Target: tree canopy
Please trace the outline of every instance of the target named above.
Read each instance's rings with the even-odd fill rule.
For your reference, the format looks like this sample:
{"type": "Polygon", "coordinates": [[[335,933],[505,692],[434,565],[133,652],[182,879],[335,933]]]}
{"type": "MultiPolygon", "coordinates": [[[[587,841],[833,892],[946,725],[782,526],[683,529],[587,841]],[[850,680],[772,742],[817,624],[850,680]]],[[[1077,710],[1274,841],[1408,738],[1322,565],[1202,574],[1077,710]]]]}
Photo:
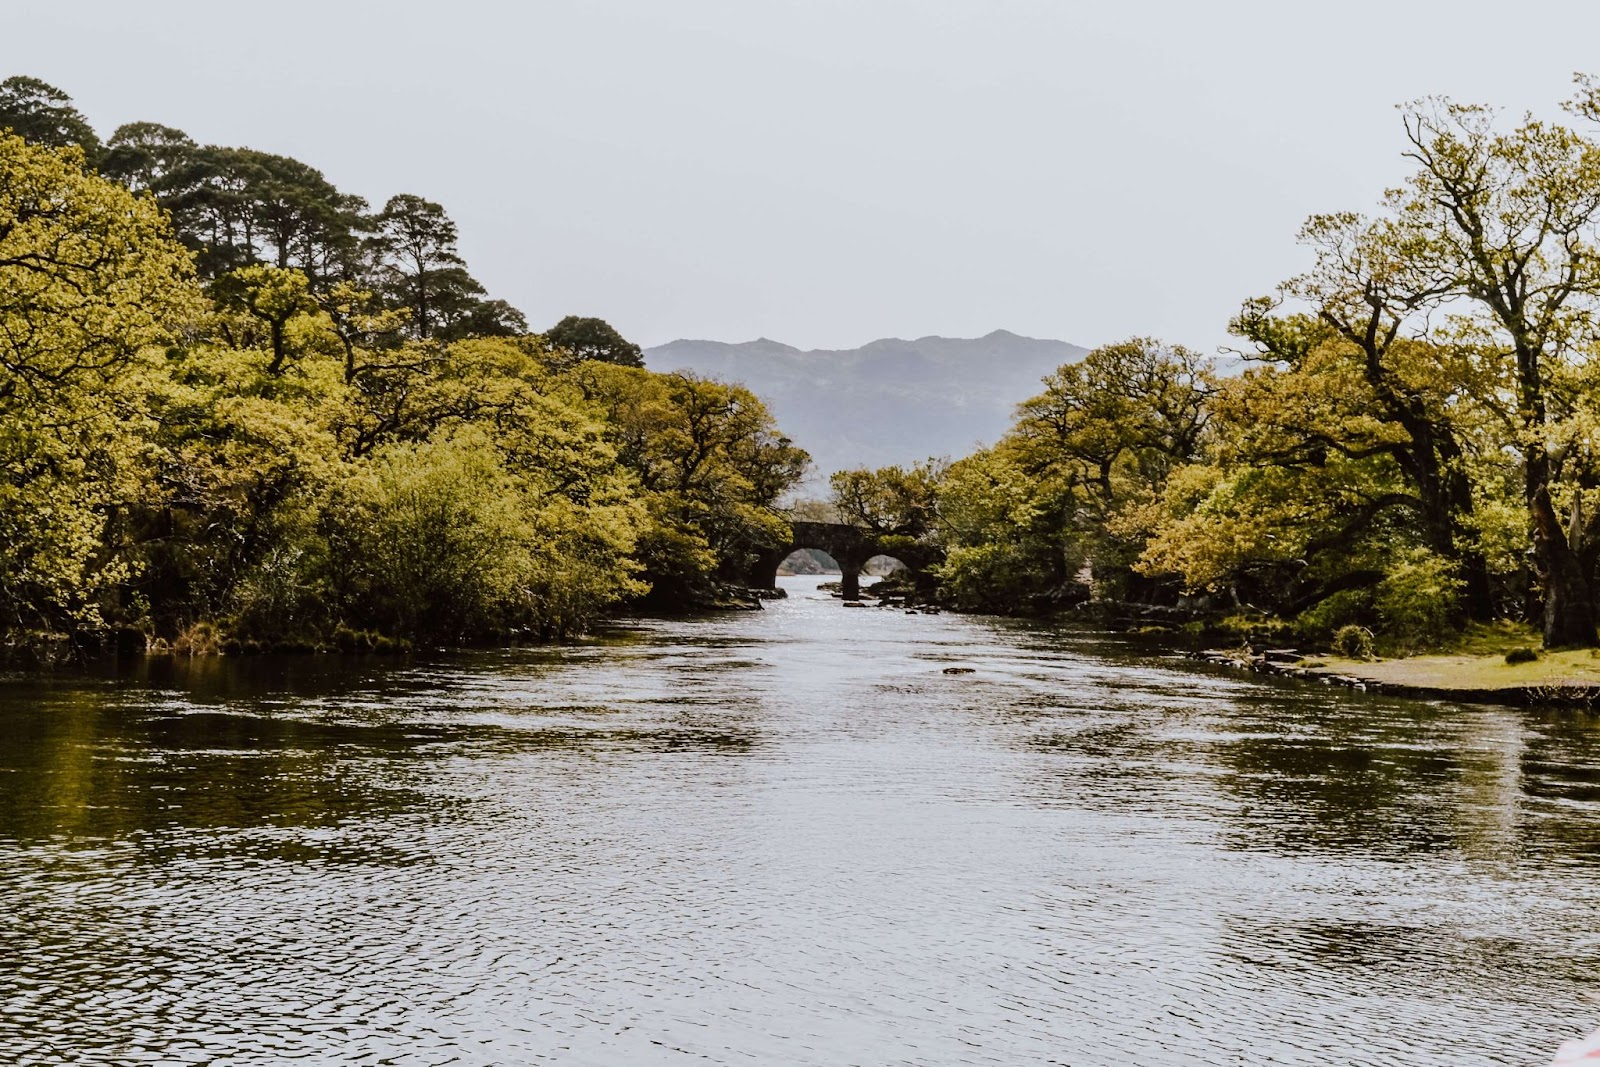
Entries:
{"type": "Polygon", "coordinates": [[[488,297],[461,260],[456,226],[441,205],[413,195],[392,196],[376,214],[309,165],[267,152],[199,145],[180,131],[148,122],[125,125],[110,138],[96,174],[83,144],[99,145],[63,93],[28,79],[10,79],[0,96],[16,134],[0,134],[0,644],[13,648],[62,640],[91,644],[115,628],[139,633],[151,646],[185,649],[371,647],[526,637],[548,639],[583,630],[612,605],[650,597],[674,606],[705,598],[788,532],[779,503],[807,463],[749,391],[718,382],[646,372],[616,335],[558,347],[529,331],[516,308],[488,297]]]}
{"type": "Polygon", "coordinates": [[[0,130],[7,130],[28,141],[53,147],[77,147],[91,164],[96,161],[101,149],[100,141],[92,127],[65,92],[37,78],[19,75],[0,80],[0,130]]]}
{"type": "MultiPolygon", "coordinates": [[[[184,648],[459,641],[576,632],[614,603],[703,601],[789,539],[784,503],[809,463],[759,399],[740,385],[644,369],[641,349],[600,318],[567,316],[541,335],[471,275],[447,209],[417,194],[391,195],[377,211],[307,163],[261,150],[205,145],[156,122],[126,124],[103,145],[64,92],[21,76],[1,84],[0,192],[0,641],[87,640],[118,626],[184,648]]],[[[1312,216],[1300,231],[1310,267],[1241,307],[1231,324],[1245,369],[1229,377],[1196,351],[1144,336],[1102,346],[1047,376],[998,442],[958,460],[835,473],[825,514],[940,556],[941,595],[960,608],[1018,612],[1090,599],[1219,612],[1323,636],[1344,625],[1370,628],[1387,648],[1425,647],[1475,622],[1530,619],[1550,646],[1595,644],[1600,613],[1600,142],[1600,86],[1581,78],[1565,125],[1432,98],[1403,108],[1399,143],[1409,174],[1366,215],[1346,210],[1312,216]]]]}
{"type": "Polygon", "coordinates": [[[546,340],[554,349],[568,353],[576,361],[592,360],[624,366],[644,367],[643,352],[638,345],[628,341],[602,319],[590,317],[567,316],[545,333],[546,340]]]}

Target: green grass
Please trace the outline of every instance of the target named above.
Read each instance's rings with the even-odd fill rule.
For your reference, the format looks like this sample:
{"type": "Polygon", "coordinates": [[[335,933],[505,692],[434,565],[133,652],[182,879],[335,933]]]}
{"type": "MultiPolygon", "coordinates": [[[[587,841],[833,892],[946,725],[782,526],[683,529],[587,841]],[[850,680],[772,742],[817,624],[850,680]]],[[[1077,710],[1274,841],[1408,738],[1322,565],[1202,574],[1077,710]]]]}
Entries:
{"type": "Polygon", "coordinates": [[[1446,651],[1458,654],[1482,656],[1503,655],[1512,649],[1521,646],[1541,648],[1541,633],[1530,624],[1506,621],[1492,623],[1475,623],[1470,625],[1446,651]]]}
{"type": "Polygon", "coordinates": [[[1507,664],[1505,654],[1518,647],[1540,648],[1540,635],[1536,629],[1521,623],[1503,622],[1473,625],[1445,649],[1432,653],[1364,661],[1329,655],[1300,665],[1315,672],[1348,676],[1374,682],[1450,691],[1488,690],[1551,686],[1600,686],[1600,650],[1581,649],[1541,652],[1535,661],[1507,664]]]}

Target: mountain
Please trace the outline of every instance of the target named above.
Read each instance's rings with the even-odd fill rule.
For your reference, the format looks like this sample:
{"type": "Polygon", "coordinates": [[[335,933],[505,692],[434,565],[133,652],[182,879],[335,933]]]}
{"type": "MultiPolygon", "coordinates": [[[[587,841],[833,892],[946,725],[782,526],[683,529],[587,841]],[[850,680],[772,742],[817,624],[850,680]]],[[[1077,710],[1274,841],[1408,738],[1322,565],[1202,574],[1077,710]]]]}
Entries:
{"type": "Polygon", "coordinates": [[[1000,330],[974,340],[929,336],[915,340],[885,339],[848,350],[803,350],[765,338],[739,344],[683,339],[645,350],[646,365],[656,371],[686,371],[744,384],[768,402],[784,432],[812,454],[816,467],[805,491],[821,493],[831,472],[854,467],[909,463],[932,456],[958,458],[997,439],[1009,425],[1015,405],[1040,391],[1040,379],[1062,364],[1079,359],[1087,349],[1061,341],[1030,338],[1000,330]]]}

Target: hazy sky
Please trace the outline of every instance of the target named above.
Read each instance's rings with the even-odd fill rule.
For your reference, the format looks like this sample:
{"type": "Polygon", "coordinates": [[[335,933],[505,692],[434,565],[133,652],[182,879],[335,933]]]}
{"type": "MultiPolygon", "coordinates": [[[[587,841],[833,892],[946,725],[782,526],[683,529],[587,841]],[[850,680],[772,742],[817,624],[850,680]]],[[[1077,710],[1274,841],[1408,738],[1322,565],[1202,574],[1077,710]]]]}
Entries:
{"type": "Polygon", "coordinates": [[[11,3],[0,4],[0,72],[33,74],[68,90],[103,134],[126,120],[160,120],[203,140],[291,154],[319,167],[340,187],[378,202],[402,190],[442,201],[461,225],[463,250],[478,277],[542,328],[568,312],[601,315],[647,346],[682,336],[738,341],[764,335],[804,346],[852,346],[880,336],[977,335],[999,328],[1091,345],[1140,332],[1214,349],[1234,308],[1303,265],[1293,234],[1309,212],[1369,206],[1401,173],[1396,102],[1432,92],[1545,112],[1566,95],[1574,69],[1600,69],[1600,4],[1589,2],[1148,2],[1044,0],[459,0],[11,3]]]}

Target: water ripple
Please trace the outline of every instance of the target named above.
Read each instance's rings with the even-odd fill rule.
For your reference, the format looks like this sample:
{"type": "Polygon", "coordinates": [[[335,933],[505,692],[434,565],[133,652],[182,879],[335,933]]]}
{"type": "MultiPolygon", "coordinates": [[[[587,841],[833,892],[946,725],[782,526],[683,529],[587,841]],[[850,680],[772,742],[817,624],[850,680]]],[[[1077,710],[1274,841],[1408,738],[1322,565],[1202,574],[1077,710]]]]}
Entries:
{"type": "Polygon", "coordinates": [[[8,1064],[1074,1064],[1534,1064],[1600,1013],[1586,999],[1600,974],[1600,731],[1590,717],[1397,701],[1206,673],[1119,639],[1016,622],[841,609],[825,597],[798,595],[760,614],[642,623],[577,647],[466,654],[421,664],[343,659],[151,662],[117,678],[0,685],[0,1050],[8,1064]]]}

